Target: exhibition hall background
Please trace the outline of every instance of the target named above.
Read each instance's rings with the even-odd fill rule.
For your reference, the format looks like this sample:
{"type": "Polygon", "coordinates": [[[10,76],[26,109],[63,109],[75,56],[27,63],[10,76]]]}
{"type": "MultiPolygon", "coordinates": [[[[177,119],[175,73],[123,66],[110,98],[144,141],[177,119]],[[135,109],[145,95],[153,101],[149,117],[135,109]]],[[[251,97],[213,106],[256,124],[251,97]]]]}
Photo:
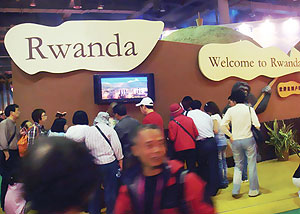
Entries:
{"type": "MultiPolygon", "coordinates": [[[[169,120],[169,105],[175,102],[180,102],[183,97],[187,95],[199,100],[204,104],[209,101],[215,101],[221,110],[227,105],[227,99],[231,92],[231,88],[236,81],[244,81],[238,78],[232,77],[217,82],[212,81],[203,76],[198,65],[198,52],[202,46],[182,43],[162,41],[158,41],[156,46],[146,60],[139,66],[128,73],[154,73],[155,91],[156,96],[155,103],[155,110],[162,115],[164,122],[164,127],[167,128],[169,120]]],[[[68,125],[72,125],[72,116],[75,111],[80,110],[84,110],[89,114],[90,125],[99,111],[106,111],[109,105],[98,105],[94,103],[94,97],[93,74],[112,74],[116,72],[99,72],[82,70],[69,72],[64,74],[54,74],[43,72],[33,75],[29,75],[22,71],[13,63],[12,67],[14,92],[14,101],[19,105],[22,113],[18,122],[19,123],[26,119],[31,119],[31,112],[36,108],[42,108],[46,110],[48,119],[45,125],[48,129],[51,127],[56,111],[66,111],[67,115],[68,125]]],[[[258,115],[260,122],[272,121],[275,119],[290,119],[299,117],[299,95],[293,95],[286,98],[279,97],[276,89],[277,83],[282,82],[292,81],[300,82],[300,72],[280,77],[272,88],[272,94],[267,108],[265,112],[258,115]]],[[[267,85],[272,79],[264,76],[260,76],[248,82],[251,87],[251,92],[257,97],[260,95],[261,89],[267,85]]],[[[128,114],[142,122],[143,117],[139,109],[132,103],[127,104],[128,114]]]]}

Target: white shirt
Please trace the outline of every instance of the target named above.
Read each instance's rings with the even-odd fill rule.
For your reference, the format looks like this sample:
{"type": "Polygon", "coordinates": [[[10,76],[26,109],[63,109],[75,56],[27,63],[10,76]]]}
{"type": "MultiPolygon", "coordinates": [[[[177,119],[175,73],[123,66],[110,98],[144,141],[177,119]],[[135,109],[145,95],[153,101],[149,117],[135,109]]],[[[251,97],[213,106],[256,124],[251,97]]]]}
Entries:
{"type": "Polygon", "coordinates": [[[109,140],[111,144],[111,147],[102,135],[95,126],[90,126],[92,127],[86,126],[82,126],[81,129],[77,128],[77,132],[76,134],[72,136],[72,132],[76,131],[74,128],[71,132],[68,132],[71,127],[67,130],[66,137],[74,140],[78,142],[85,142],[85,144],[95,158],[95,163],[101,165],[110,163],[114,161],[116,156],[118,160],[123,159],[122,147],[117,134],[115,130],[107,125],[99,123],[97,125],[102,131],[109,140]]]}
{"type": "Polygon", "coordinates": [[[255,127],[257,128],[261,127],[257,116],[253,108],[241,103],[239,103],[234,106],[228,109],[223,118],[221,122],[221,126],[222,130],[226,130],[229,125],[230,122],[232,126],[232,136],[234,140],[244,139],[252,137],[253,135],[251,131],[251,119],[252,117],[252,122],[255,127]],[[250,118],[250,114],[249,107],[251,111],[251,116],[250,118]]]}
{"type": "Polygon", "coordinates": [[[211,117],[206,113],[198,109],[194,109],[194,110],[189,111],[187,115],[188,117],[192,118],[197,128],[199,135],[196,139],[196,140],[200,140],[206,138],[214,137],[213,126],[213,121],[211,117]]]}
{"type": "Polygon", "coordinates": [[[85,142],[85,138],[86,132],[89,128],[89,126],[87,125],[75,125],[70,127],[69,127],[66,132],[65,137],[67,137],[69,139],[73,140],[77,142],[83,143],[85,142]]]}

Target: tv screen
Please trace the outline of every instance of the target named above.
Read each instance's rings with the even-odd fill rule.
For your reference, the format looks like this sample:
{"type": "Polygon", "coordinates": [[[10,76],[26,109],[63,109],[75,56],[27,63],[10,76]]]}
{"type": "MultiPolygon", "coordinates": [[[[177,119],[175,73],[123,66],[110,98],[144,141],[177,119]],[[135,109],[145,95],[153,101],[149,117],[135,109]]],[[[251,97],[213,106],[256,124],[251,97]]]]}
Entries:
{"type": "Polygon", "coordinates": [[[94,75],[94,82],[95,104],[105,104],[113,102],[117,102],[128,103],[130,102],[135,103],[139,102],[142,98],[146,97],[150,97],[154,100],[155,99],[154,88],[154,78],[153,74],[116,74],[112,75],[94,75]]]}

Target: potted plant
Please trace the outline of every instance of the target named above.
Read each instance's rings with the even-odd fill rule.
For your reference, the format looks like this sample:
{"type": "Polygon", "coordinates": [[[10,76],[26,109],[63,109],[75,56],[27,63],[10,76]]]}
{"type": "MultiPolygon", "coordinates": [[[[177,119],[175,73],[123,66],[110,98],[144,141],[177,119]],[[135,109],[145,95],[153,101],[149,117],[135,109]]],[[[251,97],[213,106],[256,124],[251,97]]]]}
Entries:
{"type": "Polygon", "coordinates": [[[275,120],[273,123],[273,129],[265,123],[264,124],[264,125],[268,131],[268,134],[270,138],[269,141],[266,141],[267,144],[272,145],[275,147],[275,153],[277,156],[279,161],[280,160],[288,160],[289,156],[289,151],[290,149],[294,152],[300,157],[299,155],[300,149],[300,145],[296,142],[295,138],[296,134],[296,131],[292,130],[293,126],[292,124],[286,125],[283,120],[281,125],[280,128],[278,122],[275,118],[275,120]]]}

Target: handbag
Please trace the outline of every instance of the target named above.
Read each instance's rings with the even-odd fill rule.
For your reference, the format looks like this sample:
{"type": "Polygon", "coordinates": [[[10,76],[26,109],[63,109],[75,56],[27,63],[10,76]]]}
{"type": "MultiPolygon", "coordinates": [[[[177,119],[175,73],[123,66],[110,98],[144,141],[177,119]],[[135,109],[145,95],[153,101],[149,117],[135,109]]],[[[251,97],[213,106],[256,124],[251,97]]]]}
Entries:
{"type": "Polygon", "coordinates": [[[251,110],[249,106],[250,117],[251,121],[251,131],[256,142],[257,143],[265,141],[263,139],[263,137],[260,130],[256,128],[253,124],[251,113],[251,110]]]}
{"type": "MultiPolygon", "coordinates": [[[[109,140],[99,127],[96,125],[95,126],[97,129],[105,139],[110,146],[114,154],[116,160],[118,160],[115,154],[111,144],[109,140]]],[[[121,170],[120,165],[116,174],[116,177],[119,178],[121,177],[121,170]]]]}

